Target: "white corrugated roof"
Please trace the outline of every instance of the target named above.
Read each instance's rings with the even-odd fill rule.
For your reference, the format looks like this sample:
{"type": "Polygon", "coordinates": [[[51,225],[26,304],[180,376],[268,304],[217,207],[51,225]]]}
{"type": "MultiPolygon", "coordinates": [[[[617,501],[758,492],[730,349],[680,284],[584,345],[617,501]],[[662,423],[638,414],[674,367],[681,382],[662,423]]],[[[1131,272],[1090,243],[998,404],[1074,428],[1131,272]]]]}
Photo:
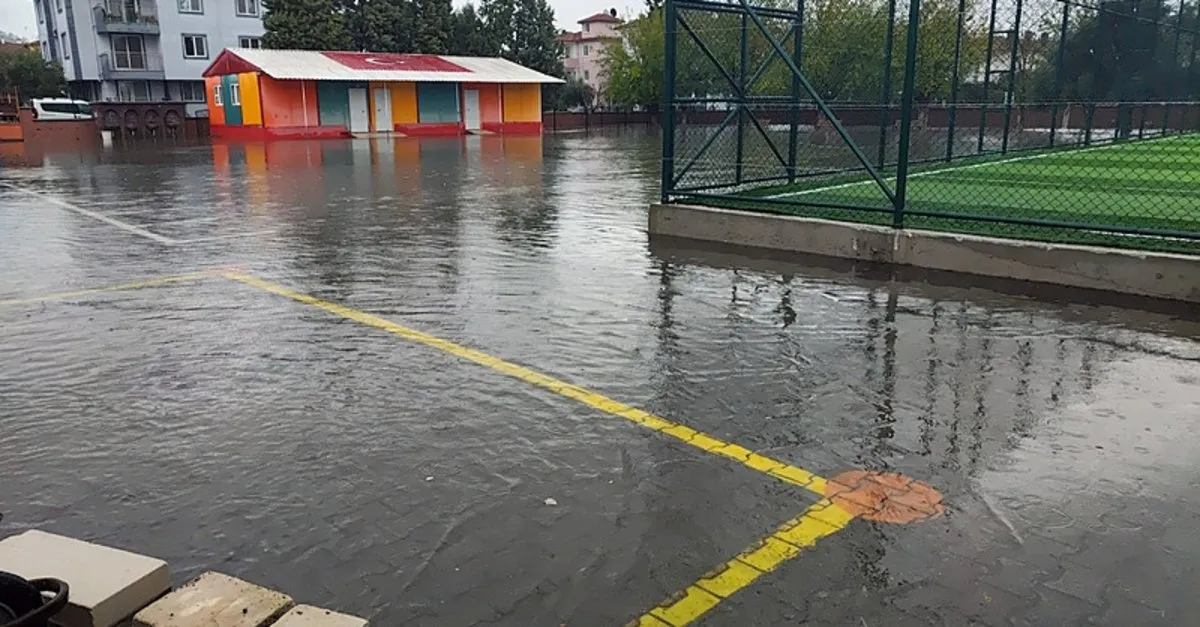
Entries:
{"type": "MultiPolygon", "coordinates": [[[[561,79],[546,75],[502,58],[431,55],[458,66],[468,71],[422,71],[387,69],[357,69],[343,64],[319,51],[252,49],[225,49],[225,51],[253,65],[272,78],[296,80],[367,81],[458,82],[498,83],[563,83],[561,79]]],[[[380,54],[381,58],[397,56],[380,54]]]]}

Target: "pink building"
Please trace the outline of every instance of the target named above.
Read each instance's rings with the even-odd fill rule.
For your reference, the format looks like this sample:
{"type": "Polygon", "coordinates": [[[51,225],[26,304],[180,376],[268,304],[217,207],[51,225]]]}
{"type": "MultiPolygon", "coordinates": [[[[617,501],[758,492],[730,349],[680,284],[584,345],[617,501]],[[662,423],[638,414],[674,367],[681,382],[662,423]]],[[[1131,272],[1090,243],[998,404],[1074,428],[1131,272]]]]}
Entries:
{"type": "Polygon", "coordinates": [[[621,35],[617,29],[623,22],[614,9],[606,13],[602,12],[580,20],[581,31],[560,34],[557,39],[562,43],[564,52],[564,67],[569,77],[579,77],[594,90],[599,103],[605,84],[605,79],[601,62],[606,47],[610,42],[621,41],[621,35]]]}

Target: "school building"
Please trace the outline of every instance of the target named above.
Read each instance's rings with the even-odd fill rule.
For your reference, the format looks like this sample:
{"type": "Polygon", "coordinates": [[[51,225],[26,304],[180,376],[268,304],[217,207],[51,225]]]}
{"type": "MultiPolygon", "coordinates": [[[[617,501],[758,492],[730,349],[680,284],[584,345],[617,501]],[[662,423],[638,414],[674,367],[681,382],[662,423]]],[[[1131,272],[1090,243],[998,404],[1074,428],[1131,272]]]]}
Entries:
{"type": "Polygon", "coordinates": [[[390,133],[414,136],[501,133],[538,133],[542,132],[541,84],[563,82],[502,58],[399,54],[252,49],[224,49],[204,72],[211,133],[214,137],[253,139],[339,137],[376,133],[390,133]]]}

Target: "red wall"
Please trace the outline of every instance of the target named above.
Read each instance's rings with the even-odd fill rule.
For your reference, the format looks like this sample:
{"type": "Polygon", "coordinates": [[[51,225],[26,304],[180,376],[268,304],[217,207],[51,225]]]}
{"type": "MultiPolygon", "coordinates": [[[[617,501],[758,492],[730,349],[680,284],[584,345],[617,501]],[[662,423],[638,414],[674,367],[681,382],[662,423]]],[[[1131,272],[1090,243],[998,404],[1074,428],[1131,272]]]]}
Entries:
{"type": "Polygon", "coordinates": [[[259,80],[263,112],[263,123],[265,127],[290,127],[319,126],[316,87],[313,81],[281,81],[260,75],[259,80]]]}

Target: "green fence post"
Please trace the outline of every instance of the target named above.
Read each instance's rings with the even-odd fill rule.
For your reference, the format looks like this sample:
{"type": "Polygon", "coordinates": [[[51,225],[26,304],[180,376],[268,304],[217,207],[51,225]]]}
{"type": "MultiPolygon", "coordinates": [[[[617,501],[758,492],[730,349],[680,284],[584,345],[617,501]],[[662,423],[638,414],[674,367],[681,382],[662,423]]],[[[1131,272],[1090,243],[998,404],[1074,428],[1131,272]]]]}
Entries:
{"type": "Polygon", "coordinates": [[[740,36],[740,55],[738,77],[738,101],[736,105],[738,111],[737,124],[735,178],[736,184],[741,184],[744,177],[744,158],[745,108],[748,97],[747,90],[747,68],[749,56],[748,29],[748,18],[744,13],[741,17],[740,36]]]}
{"type": "Polygon", "coordinates": [[[1186,7],[1184,0],[1180,0],[1178,12],[1171,58],[1171,74],[1168,80],[1172,83],[1169,87],[1171,92],[1167,97],[1167,101],[1164,106],[1162,132],[1161,134],[1165,136],[1169,131],[1169,119],[1171,108],[1171,100],[1175,98],[1178,92],[1178,83],[1182,77],[1176,75],[1176,70],[1179,66],[1179,54],[1181,33],[1183,26],[1183,17],[1186,7]]]}
{"type": "Polygon", "coordinates": [[[987,107],[990,96],[990,80],[993,57],[993,48],[997,7],[997,0],[992,0],[990,7],[990,16],[987,37],[985,62],[984,69],[983,94],[980,104],[977,154],[983,153],[984,140],[985,136],[987,107]]]}
{"type": "Polygon", "coordinates": [[[1006,154],[1008,149],[1013,101],[1015,97],[1017,60],[1021,39],[1021,33],[1020,29],[1023,5],[1022,0],[1017,0],[1010,46],[1010,61],[1008,75],[1008,84],[1005,96],[1005,111],[1002,135],[1001,154],[1006,154]]]}
{"type": "MultiPolygon", "coordinates": [[[[1070,4],[1064,1],[1059,36],[1059,44],[1056,56],[1056,64],[1054,78],[1054,99],[1051,111],[1051,129],[1049,143],[1050,148],[1055,146],[1058,120],[1058,104],[1063,95],[1062,75],[1065,58],[1065,46],[1069,21],[1069,14],[1070,4]]],[[[1067,106],[1069,111],[1070,104],[1068,102],[1067,106]]]]}
{"type": "MultiPolygon", "coordinates": [[[[796,178],[798,151],[798,137],[800,110],[799,104],[801,87],[797,76],[792,75],[790,98],[790,119],[787,174],[789,184],[794,183],[796,178]]],[[[803,40],[803,26],[805,5],[804,0],[797,0],[797,16],[793,23],[794,38],[793,47],[793,60],[798,69],[801,65],[803,40]]]]}
{"type": "Polygon", "coordinates": [[[880,125],[877,167],[883,169],[886,163],[887,139],[887,133],[890,122],[891,82],[891,70],[894,42],[894,30],[896,7],[896,0],[888,0],[888,20],[884,45],[884,64],[880,99],[883,109],[881,116],[880,125]]]}
{"type": "Polygon", "coordinates": [[[906,51],[905,70],[902,93],[901,114],[901,121],[893,218],[893,226],[898,229],[904,227],[904,215],[910,157],[909,151],[911,138],[912,117],[916,86],[915,81],[919,23],[920,0],[910,0],[906,51]]]}
{"type": "Polygon", "coordinates": [[[950,100],[948,112],[948,130],[945,161],[949,162],[953,159],[954,147],[954,139],[956,126],[957,103],[960,78],[961,55],[964,33],[964,24],[966,12],[966,0],[960,0],[958,7],[956,35],[952,70],[950,100]]]}
{"type": "Polygon", "coordinates": [[[663,136],[661,186],[661,201],[665,203],[669,201],[670,193],[674,186],[674,153],[675,111],[674,107],[676,70],[675,57],[677,49],[676,38],[677,7],[674,0],[664,0],[664,16],[665,28],[662,115],[662,130],[663,136]]]}

